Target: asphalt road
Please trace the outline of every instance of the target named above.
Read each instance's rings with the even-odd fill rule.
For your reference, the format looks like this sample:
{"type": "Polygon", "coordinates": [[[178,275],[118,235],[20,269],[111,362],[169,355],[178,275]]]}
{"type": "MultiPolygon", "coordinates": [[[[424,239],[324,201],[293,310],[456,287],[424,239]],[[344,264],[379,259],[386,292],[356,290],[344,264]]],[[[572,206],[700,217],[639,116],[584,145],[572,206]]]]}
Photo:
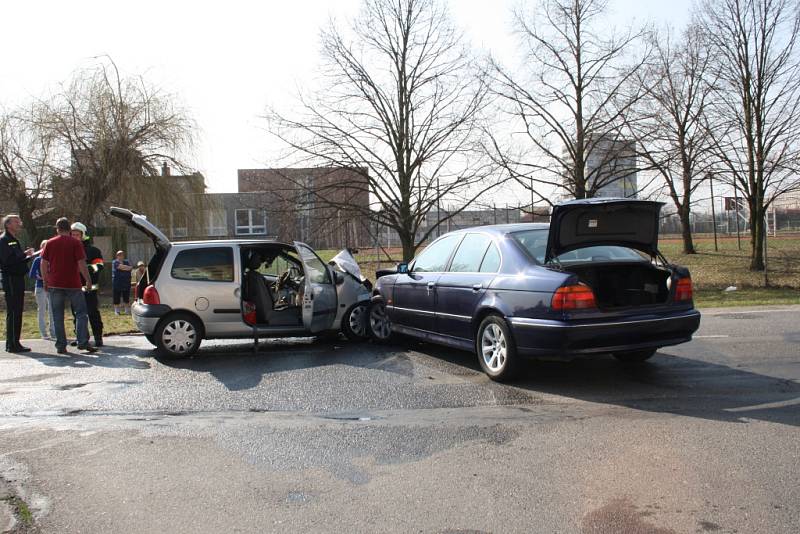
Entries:
{"type": "Polygon", "coordinates": [[[49,343],[30,341],[35,352],[25,355],[0,354],[0,493],[16,494],[29,505],[41,532],[541,532],[624,533],[712,532],[797,533],[800,521],[800,306],[706,311],[694,342],[664,349],[647,364],[629,368],[608,357],[530,364],[521,380],[509,386],[492,383],[479,370],[474,355],[419,343],[396,347],[297,340],[264,343],[256,355],[245,342],[208,343],[193,360],[171,361],[155,359],[141,336],[109,338],[103,354],[60,358],[49,343]]]}

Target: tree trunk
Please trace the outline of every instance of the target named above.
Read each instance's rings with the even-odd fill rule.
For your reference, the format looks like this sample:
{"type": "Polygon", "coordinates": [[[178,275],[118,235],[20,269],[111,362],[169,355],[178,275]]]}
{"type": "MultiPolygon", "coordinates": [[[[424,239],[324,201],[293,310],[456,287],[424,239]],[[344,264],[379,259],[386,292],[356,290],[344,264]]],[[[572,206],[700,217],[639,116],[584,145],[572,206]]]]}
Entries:
{"type": "Polygon", "coordinates": [[[750,271],[764,271],[764,242],[765,234],[764,219],[762,210],[758,209],[755,217],[751,217],[751,256],[750,271]]]}
{"type": "Polygon", "coordinates": [[[402,246],[403,262],[410,262],[414,257],[416,249],[413,236],[401,234],[400,238],[402,246]]]}
{"type": "Polygon", "coordinates": [[[696,254],[691,231],[690,214],[690,210],[686,202],[679,211],[679,216],[682,230],[683,250],[683,254],[696,254]]]}

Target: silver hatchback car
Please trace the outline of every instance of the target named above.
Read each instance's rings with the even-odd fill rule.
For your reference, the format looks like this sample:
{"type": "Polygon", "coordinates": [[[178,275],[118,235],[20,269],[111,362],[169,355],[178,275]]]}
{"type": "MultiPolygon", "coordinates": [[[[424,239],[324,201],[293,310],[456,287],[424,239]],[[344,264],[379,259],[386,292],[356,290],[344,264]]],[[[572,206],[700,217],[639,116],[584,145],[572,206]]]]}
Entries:
{"type": "Polygon", "coordinates": [[[364,339],[368,336],[366,314],[372,287],[362,274],[350,251],[343,250],[326,265],[309,245],[298,242],[291,244],[267,240],[211,240],[173,243],[143,215],[124,208],[112,207],[110,213],[151,237],[156,250],[136,291],[137,298],[132,307],[132,316],[137,327],[163,356],[186,357],[197,351],[203,339],[222,338],[253,338],[257,345],[260,338],[316,335],[341,331],[350,339],[364,339]]]}

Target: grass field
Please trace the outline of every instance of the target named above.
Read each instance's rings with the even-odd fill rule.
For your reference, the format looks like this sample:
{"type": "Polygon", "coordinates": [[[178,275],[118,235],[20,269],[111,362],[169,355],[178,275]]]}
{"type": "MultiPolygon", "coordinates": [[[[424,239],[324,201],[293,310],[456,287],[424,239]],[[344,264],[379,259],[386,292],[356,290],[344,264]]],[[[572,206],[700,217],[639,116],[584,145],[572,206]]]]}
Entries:
{"type": "MultiPolygon", "coordinates": [[[[770,287],[764,287],[764,272],[749,272],[748,243],[746,236],[742,240],[742,250],[738,250],[736,238],[718,239],[718,251],[714,251],[713,238],[701,237],[695,241],[698,254],[686,255],[681,253],[682,245],[679,239],[662,239],[658,246],[669,261],[686,266],[690,269],[695,286],[695,303],[699,308],[724,306],[800,304],[800,236],[779,236],[768,241],[768,274],[770,287]],[[731,286],[735,286],[737,291],[724,291],[731,286]]],[[[364,249],[355,255],[365,275],[374,281],[376,269],[393,267],[402,255],[399,249],[386,250],[393,259],[387,258],[385,252],[368,249],[364,249]]],[[[101,310],[106,334],[136,332],[130,315],[114,315],[110,294],[100,294],[101,310]]],[[[23,326],[23,338],[39,338],[36,314],[36,305],[32,294],[27,294],[23,326]]],[[[333,250],[319,251],[322,259],[327,261],[339,251],[333,250]]],[[[5,315],[4,300],[0,299],[0,314],[5,315]]],[[[68,332],[72,329],[70,317],[67,321],[68,332]]],[[[0,329],[0,336],[4,336],[4,329],[0,329]]]]}

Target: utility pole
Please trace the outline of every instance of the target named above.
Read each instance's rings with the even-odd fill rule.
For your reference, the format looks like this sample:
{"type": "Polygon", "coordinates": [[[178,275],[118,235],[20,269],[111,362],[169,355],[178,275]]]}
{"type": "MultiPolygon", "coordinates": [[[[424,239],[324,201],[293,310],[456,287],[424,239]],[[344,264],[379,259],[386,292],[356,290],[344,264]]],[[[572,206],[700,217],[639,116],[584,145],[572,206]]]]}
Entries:
{"type": "Polygon", "coordinates": [[[708,177],[710,185],[711,199],[712,219],[712,223],[714,238],[714,243],[715,251],[718,251],[717,234],[716,224],[715,207],[715,201],[713,189],[713,173],[708,173],[707,177],[708,177]]]}
{"type": "Polygon", "coordinates": [[[535,222],[534,205],[534,184],[533,177],[531,177],[531,189],[530,187],[531,195],[531,223],[535,222]]]}
{"type": "Polygon", "coordinates": [[[437,179],[437,237],[441,235],[440,232],[441,213],[441,209],[440,200],[441,200],[440,193],[440,184],[438,176],[437,179]]]}

